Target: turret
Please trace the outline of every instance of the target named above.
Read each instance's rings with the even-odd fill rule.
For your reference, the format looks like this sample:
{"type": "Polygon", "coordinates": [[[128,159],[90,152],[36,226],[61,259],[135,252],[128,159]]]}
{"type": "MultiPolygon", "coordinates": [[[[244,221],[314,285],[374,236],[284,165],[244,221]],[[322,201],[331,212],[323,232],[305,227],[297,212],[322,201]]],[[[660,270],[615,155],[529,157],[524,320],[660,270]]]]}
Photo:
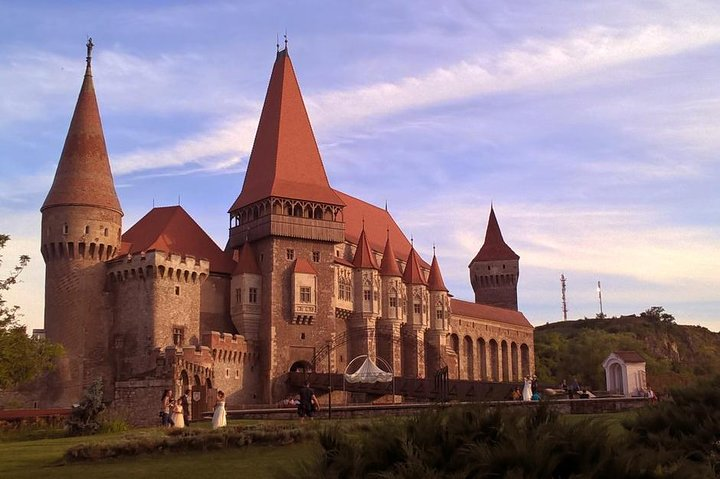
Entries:
{"type": "Polygon", "coordinates": [[[475,293],[475,302],[477,303],[509,309],[518,311],[517,290],[517,283],[519,275],[519,256],[505,243],[492,206],[491,207],[484,244],[469,265],[471,283],[475,293]]]}
{"type": "Polygon", "coordinates": [[[252,248],[249,242],[245,242],[240,249],[236,251],[235,258],[237,265],[233,273],[231,284],[231,316],[233,323],[239,332],[248,340],[258,340],[258,330],[261,313],[262,283],[262,275],[252,248]]]}
{"type": "Polygon", "coordinates": [[[99,376],[109,379],[107,355],[108,335],[111,317],[104,289],[105,283],[105,262],[115,256],[119,248],[123,215],[115,189],[94,88],[91,66],[91,51],[93,46],[91,38],[87,45],[86,72],[52,185],[41,209],[42,216],[41,249],[46,266],[45,313],[45,329],[48,340],[63,344],[65,355],[58,368],[57,401],[77,401],[84,386],[99,376]]]}

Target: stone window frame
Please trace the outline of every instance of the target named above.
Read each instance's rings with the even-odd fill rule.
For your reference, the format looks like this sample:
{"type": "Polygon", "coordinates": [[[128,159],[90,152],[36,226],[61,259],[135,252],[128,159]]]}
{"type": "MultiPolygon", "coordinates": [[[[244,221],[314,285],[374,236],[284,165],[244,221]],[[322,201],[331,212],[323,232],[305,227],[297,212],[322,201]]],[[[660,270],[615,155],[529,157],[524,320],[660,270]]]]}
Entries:
{"type": "Polygon", "coordinates": [[[287,248],[286,251],[286,259],[291,261],[295,259],[295,250],[292,248],[287,248]]]}
{"type": "Polygon", "coordinates": [[[319,263],[320,261],[320,252],[318,251],[313,251],[312,254],[312,261],[316,263],[319,263]]]}
{"type": "Polygon", "coordinates": [[[257,304],[258,300],[258,288],[251,287],[249,288],[248,289],[248,302],[252,304],[257,304]]]}
{"type": "Polygon", "coordinates": [[[181,326],[174,325],[172,328],[172,338],[174,346],[182,346],[184,342],[185,328],[181,326]]]}
{"type": "Polygon", "coordinates": [[[299,289],[299,293],[300,303],[310,304],[312,301],[312,291],[311,287],[307,286],[301,286],[299,289]]]}

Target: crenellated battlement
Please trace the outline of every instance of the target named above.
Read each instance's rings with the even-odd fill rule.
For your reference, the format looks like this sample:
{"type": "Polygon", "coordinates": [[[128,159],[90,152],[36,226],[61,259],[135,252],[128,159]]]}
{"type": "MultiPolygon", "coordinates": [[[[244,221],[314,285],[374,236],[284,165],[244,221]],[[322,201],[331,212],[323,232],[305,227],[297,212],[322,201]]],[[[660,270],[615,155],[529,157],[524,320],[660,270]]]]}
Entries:
{"type": "Polygon", "coordinates": [[[129,254],[108,263],[108,275],[113,282],[123,282],[136,279],[164,279],[177,282],[194,283],[202,282],[208,277],[210,264],[208,260],[195,258],[191,255],[183,255],[156,250],[133,255],[129,254]]]}
{"type": "Polygon", "coordinates": [[[215,361],[233,363],[243,363],[247,361],[254,361],[258,355],[256,350],[253,345],[249,345],[243,336],[229,333],[222,333],[215,331],[203,334],[202,343],[207,346],[212,350],[212,355],[215,361]]]}

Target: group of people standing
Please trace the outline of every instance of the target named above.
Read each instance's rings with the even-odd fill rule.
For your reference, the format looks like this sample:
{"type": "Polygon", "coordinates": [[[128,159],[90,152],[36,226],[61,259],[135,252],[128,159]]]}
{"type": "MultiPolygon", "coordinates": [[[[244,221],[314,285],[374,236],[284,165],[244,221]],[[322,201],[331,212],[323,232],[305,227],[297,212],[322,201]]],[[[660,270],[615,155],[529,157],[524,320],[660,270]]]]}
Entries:
{"type": "MultiPolygon", "coordinates": [[[[184,395],[175,400],[173,391],[169,389],[165,389],[161,399],[161,410],[160,414],[162,426],[167,427],[183,428],[190,425],[191,421],[191,393],[190,389],[186,389],[184,395]]],[[[212,425],[213,429],[226,426],[225,394],[220,389],[217,393],[217,398],[212,421],[212,425]]]]}
{"type": "Polygon", "coordinates": [[[160,414],[162,425],[166,427],[173,427],[182,428],[190,425],[191,420],[190,417],[191,407],[190,390],[186,389],[184,394],[177,399],[174,398],[174,393],[169,389],[165,389],[161,399],[161,405],[162,409],[160,414]]]}

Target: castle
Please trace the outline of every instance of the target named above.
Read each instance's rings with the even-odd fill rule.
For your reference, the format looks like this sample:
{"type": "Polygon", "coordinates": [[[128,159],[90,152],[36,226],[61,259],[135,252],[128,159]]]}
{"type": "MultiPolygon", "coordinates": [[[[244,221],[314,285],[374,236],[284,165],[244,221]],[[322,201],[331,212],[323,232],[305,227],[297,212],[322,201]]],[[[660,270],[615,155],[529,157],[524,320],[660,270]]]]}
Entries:
{"type": "Polygon", "coordinates": [[[272,403],[286,396],[288,371],[344,371],[351,359],[364,354],[384,359],[397,377],[424,378],[446,365],[452,378],[489,381],[514,381],[534,371],[533,328],[517,307],[518,256],[504,241],[494,212],[491,207],[485,241],[469,267],[475,302],[456,299],[447,292],[435,252],[429,264],[421,258],[386,209],[379,208],[330,187],[287,48],[278,50],[241,192],[229,209],[230,225],[228,242],[222,250],[180,206],[154,208],[134,225],[123,232],[121,204],[116,194],[93,84],[90,40],[85,75],[52,186],[42,207],[42,255],[46,264],[45,335],[66,348],[46,397],[48,402],[68,404],[77,401],[85,385],[100,376],[109,399],[140,401],[134,391],[144,387],[154,390],[146,399],[157,403],[156,389],[165,387],[225,390],[229,404],[272,403]],[[318,364],[315,357],[322,348],[330,358],[318,364]]]}

